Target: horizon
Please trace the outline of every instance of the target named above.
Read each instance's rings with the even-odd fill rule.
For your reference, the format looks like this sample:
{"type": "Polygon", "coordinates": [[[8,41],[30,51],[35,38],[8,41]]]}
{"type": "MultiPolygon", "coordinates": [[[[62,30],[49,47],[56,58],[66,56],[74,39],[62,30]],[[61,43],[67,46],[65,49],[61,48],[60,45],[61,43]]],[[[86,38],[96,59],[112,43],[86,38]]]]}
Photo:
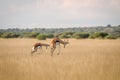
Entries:
{"type": "MultiPolygon", "coordinates": [[[[0,28],[1,29],[5,30],[10,29],[61,29],[74,28],[92,28],[103,27],[101,28],[109,27],[108,25],[110,24],[106,25],[107,26],[87,26],[81,27],[83,26],[70,27],[44,27],[46,28],[42,27],[35,27],[31,28],[33,27],[28,28],[28,27],[23,28],[17,27],[5,28],[0,28]]],[[[110,25],[110,27],[117,27],[120,26],[120,25],[110,25]]]]}
{"type": "Polygon", "coordinates": [[[14,27],[16,26],[6,27],[1,27],[0,25],[0,29],[12,29],[17,28],[21,29],[25,29],[29,28],[27,29],[40,28],[50,29],[54,28],[52,29],[57,28],[77,28],[81,27],[79,28],[90,27],[107,27],[109,25],[113,27],[114,26],[119,26],[120,24],[116,25],[107,24],[105,25],[98,25],[84,26],[79,26],[81,25],[72,26],[74,25],[70,26],[71,25],[67,26],[63,25],[62,27],[62,25],[58,26],[52,26],[54,25],[50,26],[46,25],[48,26],[43,25],[45,26],[20,26],[14,27]]]}
{"type": "Polygon", "coordinates": [[[114,25],[120,25],[120,15],[119,17],[120,11],[120,1],[118,0],[25,0],[9,0],[1,0],[0,3],[0,12],[1,10],[0,17],[0,29],[17,28],[67,28],[78,27],[82,27],[101,26],[105,26],[109,24],[114,25]]]}

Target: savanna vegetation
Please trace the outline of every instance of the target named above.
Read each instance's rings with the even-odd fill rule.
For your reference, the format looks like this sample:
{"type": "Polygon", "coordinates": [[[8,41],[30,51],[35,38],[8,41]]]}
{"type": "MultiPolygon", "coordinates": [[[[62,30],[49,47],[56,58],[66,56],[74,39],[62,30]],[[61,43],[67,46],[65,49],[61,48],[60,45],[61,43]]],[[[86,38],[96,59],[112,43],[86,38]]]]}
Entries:
{"type": "Polygon", "coordinates": [[[82,27],[66,28],[55,28],[51,29],[53,28],[49,29],[41,28],[25,29],[20,29],[16,28],[12,29],[0,29],[0,37],[3,38],[36,38],[40,40],[45,40],[47,38],[53,38],[55,34],[56,35],[59,35],[60,38],[71,38],[82,39],[89,38],[93,39],[97,38],[102,39],[115,39],[120,38],[120,26],[114,26],[108,25],[106,26],[90,27],[82,27]]]}

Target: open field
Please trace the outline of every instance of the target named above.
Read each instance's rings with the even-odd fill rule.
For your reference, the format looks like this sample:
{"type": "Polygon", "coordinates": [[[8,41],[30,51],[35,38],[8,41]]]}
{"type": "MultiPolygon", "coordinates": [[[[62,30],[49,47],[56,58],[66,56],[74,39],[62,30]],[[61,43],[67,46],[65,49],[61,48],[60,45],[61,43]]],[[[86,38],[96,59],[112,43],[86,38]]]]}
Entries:
{"type": "MultiPolygon", "coordinates": [[[[65,48],[61,45],[62,48],[60,49],[62,50],[60,55],[57,55],[55,51],[55,53],[52,57],[50,54],[50,48],[47,49],[43,48],[43,54],[38,54],[38,52],[31,56],[30,52],[32,47],[34,43],[39,42],[38,40],[32,39],[0,39],[0,80],[120,80],[120,40],[100,40],[94,39],[96,40],[89,39],[79,40],[71,39],[69,40],[70,44],[65,48]]],[[[39,41],[45,43],[50,43],[50,40],[48,39],[45,41],[39,41]]]]}

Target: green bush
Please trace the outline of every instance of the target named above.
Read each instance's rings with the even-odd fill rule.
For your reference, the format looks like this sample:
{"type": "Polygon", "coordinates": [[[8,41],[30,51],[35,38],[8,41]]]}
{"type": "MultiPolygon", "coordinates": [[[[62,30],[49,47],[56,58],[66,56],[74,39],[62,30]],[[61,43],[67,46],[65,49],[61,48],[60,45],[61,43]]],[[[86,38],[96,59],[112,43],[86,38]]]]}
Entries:
{"type": "Polygon", "coordinates": [[[65,33],[61,33],[59,34],[60,38],[71,38],[74,33],[75,32],[63,32],[65,33]]]}
{"type": "Polygon", "coordinates": [[[64,33],[59,36],[61,38],[68,38],[70,37],[66,34],[64,33]]]}
{"type": "Polygon", "coordinates": [[[53,38],[55,36],[52,34],[47,34],[46,37],[49,38],[53,38]]]}
{"type": "Polygon", "coordinates": [[[100,32],[96,32],[92,34],[88,37],[93,39],[96,38],[105,38],[108,34],[109,33],[100,32]]]}
{"type": "Polygon", "coordinates": [[[36,36],[40,33],[34,32],[32,32],[27,36],[31,38],[36,38],[36,36]]]}
{"type": "Polygon", "coordinates": [[[89,37],[89,33],[75,33],[74,35],[73,33],[73,38],[80,39],[88,38],[89,37]]]}
{"type": "Polygon", "coordinates": [[[80,33],[80,37],[83,38],[88,38],[89,37],[89,33],[80,33]]]}
{"type": "Polygon", "coordinates": [[[35,32],[27,32],[29,33],[25,33],[21,36],[28,38],[36,38],[39,33],[35,32]]]}
{"type": "Polygon", "coordinates": [[[76,32],[65,32],[62,34],[71,35],[72,35],[76,32]]]}
{"type": "Polygon", "coordinates": [[[108,35],[107,37],[106,35],[106,39],[116,39],[118,38],[112,35],[108,35]]]}
{"type": "Polygon", "coordinates": [[[19,34],[11,33],[12,32],[7,32],[5,33],[4,33],[0,36],[3,38],[15,38],[19,37],[19,34]]]}
{"type": "Polygon", "coordinates": [[[108,36],[108,33],[102,32],[100,34],[102,38],[106,38],[104,37],[108,36]]]}
{"type": "Polygon", "coordinates": [[[46,40],[46,35],[42,34],[39,34],[37,37],[38,40],[46,40]]]}
{"type": "Polygon", "coordinates": [[[1,37],[3,33],[0,33],[0,37],[1,37]]]}

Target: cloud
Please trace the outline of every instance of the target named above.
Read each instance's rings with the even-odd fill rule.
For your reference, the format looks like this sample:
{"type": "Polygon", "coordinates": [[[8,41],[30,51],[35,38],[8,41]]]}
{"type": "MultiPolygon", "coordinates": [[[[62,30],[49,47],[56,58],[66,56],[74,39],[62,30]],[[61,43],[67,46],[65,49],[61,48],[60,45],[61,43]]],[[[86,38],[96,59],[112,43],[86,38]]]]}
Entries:
{"type": "MultiPolygon", "coordinates": [[[[110,10],[116,10],[120,9],[120,1],[118,0],[35,0],[34,2],[27,4],[27,3],[23,5],[11,5],[11,10],[16,12],[20,12],[18,11],[23,12],[29,11],[33,12],[31,11],[43,12],[41,11],[49,12],[53,12],[54,15],[54,11],[56,13],[55,11],[57,11],[60,13],[58,14],[64,15],[61,13],[69,14],[67,15],[75,16],[75,15],[79,16],[79,14],[85,16],[83,15],[86,14],[88,14],[89,17],[89,12],[91,15],[91,12],[93,12],[92,14],[96,13],[99,14],[96,12],[103,13],[105,12],[103,11],[110,10]]],[[[85,15],[86,17],[87,15],[85,15]]]]}
{"type": "Polygon", "coordinates": [[[95,24],[100,23],[98,24],[104,23],[108,24],[110,20],[114,22],[118,22],[119,19],[120,21],[120,15],[119,17],[120,11],[120,1],[118,0],[20,0],[22,1],[16,0],[10,0],[12,1],[6,0],[7,1],[3,0],[5,1],[0,2],[0,12],[1,10],[0,17],[1,18],[0,21],[0,25],[7,23],[6,24],[29,25],[29,24],[33,25],[43,24],[41,25],[48,24],[56,25],[59,24],[68,24],[66,25],[73,24],[91,24],[95,24]],[[96,22],[97,21],[99,22],[96,22]]]}

